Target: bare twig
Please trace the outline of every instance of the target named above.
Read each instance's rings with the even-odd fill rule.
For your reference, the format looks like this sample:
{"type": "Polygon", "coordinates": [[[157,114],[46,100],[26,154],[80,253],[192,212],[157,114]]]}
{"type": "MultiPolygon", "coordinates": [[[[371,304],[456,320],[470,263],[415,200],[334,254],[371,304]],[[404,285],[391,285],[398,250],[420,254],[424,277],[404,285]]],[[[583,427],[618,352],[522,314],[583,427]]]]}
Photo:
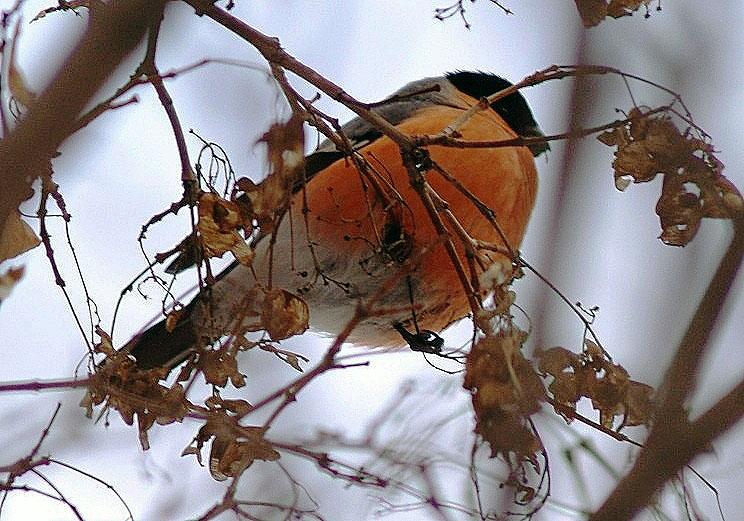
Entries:
{"type": "Polygon", "coordinates": [[[734,236],[688,327],[687,331],[665,376],[661,390],[663,399],[659,406],[656,420],[645,445],[633,467],[597,512],[590,517],[591,521],[630,519],[649,503],[659,489],[698,454],[706,449],[715,438],[738,422],[744,414],[744,382],[740,382],[735,388],[693,423],[688,420],[685,405],[695,387],[697,373],[709,339],[744,256],[744,220],[734,221],[734,236]]]}
{"type": "Polygon", "coordinates": [[[72,130],[80,112],[115,68],[140,40],[153,13],[161,10],[165,0],[133,0],[129,2],[117,2],[107,7],[95,17],[81,41],[65,62],[50,85],[38,98],[15,128],[0,144],[0,178],[4,179],[4,188],[0,193],[0,224],[4,225],[7,216],[24,200],[29,197],[31,183],[44,172],[45,166],[72,130]]]}

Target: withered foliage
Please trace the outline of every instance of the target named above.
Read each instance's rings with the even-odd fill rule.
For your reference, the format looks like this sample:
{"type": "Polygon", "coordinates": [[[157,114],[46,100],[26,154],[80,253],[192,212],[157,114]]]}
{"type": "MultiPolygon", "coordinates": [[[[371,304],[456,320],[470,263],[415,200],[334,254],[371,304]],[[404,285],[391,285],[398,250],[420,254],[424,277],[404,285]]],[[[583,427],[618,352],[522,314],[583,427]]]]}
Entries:
{"type": "Polygon", "coordinates": [[[270,169],[270,173],[257,185],[247,178],[242,178],[237,181],[233,193],[233,199],[241,203],[255,220],[263,233],[271,233],[274,229],[277,219],[287,209],[293,189],[301,180],[304,166],[304,121],[299,115],[293,114],[288,121],[272,125],[259,141],[266,144],[270,169]]]}
{"type": "Polygon", "coordinates": [[[541,380],[521,351],[521,347],[528,335],[514,325],[511,328],[480,339],[472,348],[467,358],[465,376],[463,386],[471,392],[473,407],[476,417],[476,431],[490,445],[492,458],[500,454],[507,457],[513,452],[521,459],[534,460],[535,455],[543,446],[528,422],[530,415],[538,411],[544,396],[544,389],[541,380]]]}
{"type": "Polygon", "coordinates": [[[28,223],[21,219],[20,214],[16,212],[11,214],[7,219],[0,233],[0,262],[17,256],[37,246],[42,242],[28,223]]]}
{"type": "Polygon", "coordinates": [[[235,415],[245,415],[252,407],[246,400],[227,400],[215,395],[205,401],[209,411],[207,419],[190,445],[184,449],[182,455],[195,455],[199,463],[202,464],[202,449],[205,443],[212,440],[209,458],[210,472],[214,479],[221,481],[239,475],[256,460],[271,461],[279,459],[280,455],[264,437],[266,428],[238,425],[235,415]]]}
{"type": "Polygon", "coordinates": [[[250,265],[253,259],[254,252],[241,235],[238,230],[252,231],[252,216],[244,211],[244,207],[232,201],[227,200],[214,193],[204,191],[198,198],[198,229],[203,253],[207,258],[214,257],[220,257],[229,250],[241,264],[250,265]]]}
{"type": "Polygon", "coordinates": [[[0,273],[0,304],[8,297],[16,284],[23,277],[24,271],[24,267],[14,268],[10,267],[5,271],[0,273]]]}
{"type": "MultiPolygon", "coordinates": [[[[649,425],[653,414],[653,387],[631,380],[627,371],[620,365],[613,363],[593,341],[586,339],[585,349],[580,355],[561,347],[554,347],[541,352],[539,356],[539,370],[553,379],[548,388],[556,402],[575,410],[578,401],[583,397],[589,398],[594,408],[599,412],[600,424],[607,429],[613,428],[616,416],[622,418],[617,429],[627,426],[649,425]]],[[[570,422],[571,417],[565,417],[570,422]]]]}
{"type": "MultiPolygon", "coordinates": [[[[91,378],[88,392],[81,404],[91,416],[94,406],[103,404],[119,412],[126,423],[132,425],[136,417],[142,448],[150,448],[146,433],[155,423],[164,424],[182,420],[190,412],[206,416],[205,422],[184,454],[195,454],[201,463],[201,450],[204,444],[211,441],[210,472],[215,479],[221,480],[238,475],[256,459],[273,460],[280,456],[263,437],[266,428],[239,425],[237,416],[248,414],[252,407],[246,401],[222,399],[216,392],[230,385],[236,388],[245,386],[245,375],[239,371],[236,357],[239,352],[258,346],[276,355],[295,369],[301,370],[298,355],[278,348],[267,341],[251,342],[243,337],[243,333],[262,330],[274,342],[305,332],[308,328],[309,314],[307,304],[299,297],[281,288],[265,288],[256,286],[245,297],[245,305],[232,328],[223,332],[229,339],[204,346],[182,366],[172,386],[160,383],[170,373],[167,367],[141,371],[127,353],[115,350],[107,333],[99,328],[97,332],[101,340],[94,350],[106,356],[91,378]],[[203,375],[205,382],[214,387],[214,395],[205,401],[206,410],[188,401],[183,383],[192,381],[198,374],[203,375]]],[[[250,265],[255,254],[249,239],[257,229],[264,235],[272,232],[288,203],[303,167],[304,136],[301,118],[293,117],[288,122],[274,124],[262,138],[267,145],[271,173],[258,185],[243,177],[235,182],[229,200],[212,187],[211,179],[205,181],[210,190],[199,192],[196,201],[198,218],[196,241],[183,241],[177,250],[193,259],[210,259],[230,251],[241,264],[250,265]]],[[[167,314],[165,326],[170,333],[177,329],[185,309],[179,307],[167,314]]],[[[156,257],[163,261],[167,254],[156,257]]]]}
{"type": "MultiPolygon", "coordinates": [[[[502,457],[509,465],[509,476],[503,481],[517,491],[523,504],[535,499],[537,491],[527,483],[527,464],[539,472],[538,453],[545,450],[531,418],[547,400],[569,422],[576,418],[578,401],[587,397],[599,414],[601,428],[611,429],[650,424],[654,416],[653,388],[635,381],[594,342],[587,340],[580,354],[557,346],[539,353],[538,372],[522,351],[528,335],[515,324],[510,312],[516,296],[510,288],[512,278],[519,272],[518,253],[475,242],[464,230],[458,237],[468,249],[469,288],[476,333],[465,363],[464,388],[470,391],[478,436],[490,447],[491,457],[502,457]],[[484,254],[479,248],[499,255],[484,254]]],[[[272,394],[255,407],[246,400],[221,398],[220,388],[246,386],[246,376],[238,369],[237,354],[257,346],[276,355],[300,372],[299,355],[277,348],[273,343],[307,331],[310,313],[304,300],[282,288],[270,287],[250,290],[236,327],[222,333],[230,339],[205,345],[185,363],[172,385],[164,385],[169,369],[140,370],[125,351],[116,351],[108,334],[96,327],[100,340],[93,351],[106,356],[89,379],[88,391],[81,404],[92,417],[94,405],[116,410],[129,426],[137,422],[141,447],[149,449],[148,430],[155,424],[181,422],[188,414],[203,422],[192,442],[181,454],[195,456],[201,465],[204,445],[210,442],[209,470],[216,481],[237,477],[256,461],[276,461],[281,455],[265,436],[273,421],[307,382],[327,370],[341,367],[331,351],[317,369],[272,394]],[[212,395],[199,406],[188,401],[187,390],[198,374],[212,387],[212,395]],[[281,402],[263,426],[242,424],[248,414],[276,400],[281,402]],[[258,342],[249,342],[242,333],[261,330],[267,334],[258,342]]],[[[616,186],[622,191],[632,182],[647,182],[662,174],[662,192],[657,207],[664,243],[683,246],[693,239],[703,218],[740,218],[744,212],[744,204],[738,191],[724,176],[711,144],[692,127],[680,133],[668,114],[634,108],[626,123],[598,137],[606,145],[617,147],[614,164],[616,186]]],[[[241,264],[250,265],[254,259],[253,240],[273,233],[303,175],[304,147],[303,115],[295,114],[286,122],[272,125],[259,141],[267,145],[270,173],[258,184],[244,177],[230,183],[221,196],[209,178],[201,189],[152,220],[152,224],[186,206],[196,204],[198,219],[193,237],[174,250],[203,261],[230,252],[241,264]]],[[[648,16],[650,0],[575,0],[584,25],[593,27],[607,17],[620,18],[645,7],[648,16]]],[[[0,262],[38,244],[39,240],[23,221],[12,216],[0,238],[0,262]]],[[[8,69],[9,88],[16,101],[26,108],[36,100],[17,67],[12,46],[8,69]]],[[[319,467],[338,477],[327,454],[315,454],[297,445],[296,453],[315,459],[319,467]]],[[[58,6],[41,11],[35,20],[58,10],[94,7],[90,1],[60,1],[58,6]]],[[[344,476],[351,482],[386,486],[386,480],[371,480],[363,466],[344,476]]],[[[0,275],[0,300],[22,274],[20,269],[0,275]]],[[[458,13],[465,19],[462,0],[436,11],[441,20],[458,13]]],[[[178,329],[183,307],[168,313],[166,327],[170,333],[178,329]]],[[[189,171],[188,153],[182,144],[185,167],[189,171]]],[[[309,121],[320,116],[308,111],[309,121]]],[[[446,210],[446,200],[435,210],[446,210]]],[[[171,252],[155,258],[160,263],[171,252]]],[[[436,497],[426,501],[435,507],[436,497]]],[[[425,352],[440,354],[440,349],[425,352]]]]}
{"type": "Polygon", "coordinates": [[[723,164],[716,158],[712,144],[699,137],[691,127],[681,133],[668,114],[661,113],[648,116],[638,107],[630,111],[627,125],[602,133],[598,138],[604,144],[617,147],[613,164],[616,187],[622,191],[631,183],[650,182],[660,174],[663,178],[661,195],[656,206],[662,229],[660,239],[668,245],[683,246],[693,240],[703,218],[737,218],[744,215],[744,201],[735,186],[722,175],[723,164]]]}
{"type": "Polygon", "coordinates": [[[649,17],[649,5],[653,0],[575,0],[575,2],[584,26],[589,27],[596,26],[607,17],[618,18],[631,15],[643,6],[646,10],[646,17],[649,17]]]}
{"type": "Polygon", "coordinates": [[[107,407],[117,410],[126,424],[131,425],[137,420],[140,443],[146,451],[149,447],[147,432],[155,423],[164,425],[183,420],[190,410],[183,386],[178,382],[169,387],[161,384],[161,379],[165,377],[168,370],[164,368],[145,370],[138,369],[133,359],[126,352],[114,350],[109,335],[97,327],[97,333],[102,340],[95,347],[95,352],[106,354],[106,362],[100,365],[95,373],[91,374],[87,392],[80,405],[85,408],[88,417],[92,417],[93,407],[105,403],[107,407]]]}
{"type": "Polygon", "coordinates": [[[309,328],[309,312],[307,304],[302,298],[282,289],[275,288],[264,295],[261,318],[262,327],[273,340],[281,340],[304,333],[309,328]]]}

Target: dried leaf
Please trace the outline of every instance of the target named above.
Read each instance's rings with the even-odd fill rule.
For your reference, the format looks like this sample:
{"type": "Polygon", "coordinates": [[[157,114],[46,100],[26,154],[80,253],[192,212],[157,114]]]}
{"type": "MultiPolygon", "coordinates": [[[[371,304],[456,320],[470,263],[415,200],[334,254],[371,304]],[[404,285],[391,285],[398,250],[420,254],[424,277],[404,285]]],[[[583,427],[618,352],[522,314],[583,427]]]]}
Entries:
{"type": "Polygon", "coordinates": [[[244,193],[240,196],[233,195],[233,200],[242,200],[265,234],[271,232],[277,216],[283,213],[289,203],[293,188],[301,178],[304,165],[304,120],[298,115],[293,115],[287,122],[275,124],[258,140],[267,144],[270,173],[258,186],[247,178],[241,178],[236,184],[236,188],[244,193]]]}
{"type": "Polygon", "coordinates": [[[220,349],[202,352],[199,366],[203,373],[207,383],[220,387],[226,387],[228,379],[234,387],[239,388],[245,386],[245,376],[238,371],[237,362],[234,352],[229,352],[225,349],[220,349]]]}
{"type": "Polygon", "coordinates": [[[39,245],[41,241],[31,227],[23,220],[18,212],[11,212],[7,218],[0,237],[0,262],[17,256],[39,245]]]}
{"type": "Polygon", "coordinates": [[[215,480],[222,481],[229,478],[238,476],[256,460],[273,461],[279,459],[280,455],[264,438],[265,429],[258,427],[236,425],[231,417],[213,414],[200,429],[192,444],[185,448],[181,455],[195,455],[201,465],[201,450],[206,442],[213,438],[210,454],[210,472],[215,480]]]}
{"type": "Polygon", "coordinates": [[[724,166],[715,156],[713,145],[694,136],[692,129],[680,132],[667,114],[661,113],[648,116],[638,107],[629,112],[629,122],[624,126],[602,134],[597,138],[606,145],[617,147],[613,164],[616,188],[625,190],[631,182],[638,183],[652,181],[658,174],[663,177],[661,195],[656,206],[662,230],[660,237],[666,244],[684,246],[693,239],[703,218],[740,218],[744,213],[744,201],[736,188],[722,173],[724,166]]]}
{"type": "Polygon", "coordinates": [[[654,389],[648,385],[630,380],[624,403],[625,407],[625,415],[623,421],[623,425],[627,426],[648,425],[651,421],[654,410],[653,405],[653,397],[654,389]]]}
{"type": "Polygon", "coordinates": [[[166,321],[165,325],[167,333],[172,333],[175,329],[181,317],[183,316],[185,308],[178,308],[180,309],[175,309],[168,313],[166,317],[166,321]]]}
{"type": "Polygon", "coordinates": [[[575,0],[576,5],[583,24],[586,27],[590,27],[598,25],[607,15],[607,5],[606,0],[575,0]]]}
{"type": "Polygon", "coordinates": [[[525,332],[513,327],[494,335],[489,335],[475,344],[468,355],[463,386],[472,392],[472,402],[476,417],[476,430],[491,447],[492,455],[516,453],[522,458],[530,459],[541,448],[541,444],[529,425],[528,416],[537,411],[544,396],[544,389],[539,377],[522,354],[520,349],[526,337],[525,332]]]}
{"type": "Polygon", "coordinates": [[[18,46],[20,29],[21,24],[20,20],[16,25],[11,44],[8,71],[8,87],[13,98],[21,105],[26,108],[30,107],[34,102],[36,98],[36,94],[29,88],[23,74],[18,66],[16,58],[16,51],[18,46]]]}
{"type": "Polygon", "coordinates": [[[59,5],[52,7],[47,8],[39,12],[30,22],[30,23],[40,19],[51,13],[59,11],[73,10],[77,8],[84,7],[88,8],[91,0],[59,0],[59,5]]]}
{"type": "Polygon", "coordinates": [[[569,369],[576,369],[582,365],[582,361],[580,355],[562,347],[553,347],[539,353],[539,366],[540,371],[548,373],[553,376],[557,376],[569,369]]]}
{"type": "Polygon", "coordinates": [[[309,328],[309,308],[303,299],[287,291],[275,288],[265,295],[261,317],[262,326],[273,340],[280,340],[303,333],[309,328]]]}
{"type": "MultiPolygon", "coordinates": [[[[649,4],[651,0],[608,0],[589,0],[575,0],[576,5],[583,23],[584,27],[592,27],[597,25],[607,17],[618,18],[631,15],[641,7],[649,4]]],[[[645,16],[649,16],[647,7],[645,16]]]]}
{"type": "Polygon", "coordinates": [[[198,202],[198,213],[199,217],[198,228],[204,252],[207,257],[220,257],[229,250],[241,264],[250,265],[254,257],[254,253],[237,230],[242,229],[250,229],[250,219],[246,223],[246,218],[236,202],[226,200],[213,193],[208,192],[201,195],[198,202]]]}
{"type": "MultiPolygon", "coordinates": [[[[653,390],[650,386],[630,380],[628,373],[623,367],[610,361],[597,344],[586,338],[585,349],[580,355],[560,347],[551,348],[540,353],[539,369],[554,378],[547,388],[556,402],[575,410],[577,402],[583,397],[589,398],[594,408],[599,411],[600,423],[607,428],[612,428],[616,417],[623,417],[621,426],[646,424],[650,421],[653,409],[651,399],[653,390]]],[[[570,421],[570,417],[565,418],[570,421]]]]}
{"type": "Polygon", "coordinates": [[[262,342],[258,344],[262,350],[274,353],[277,357],[295,369],[299,372],[304,372],[300,364],[300,360],[307,363],[309,359],[297,353],[281,349],[274,345],[266,342],[262,342]]]}
{"type": "Polygon", "coordinates": [[[108,356],[113,356],[116,354],[116,350],[114,349],[111,337],[108,333],[103,330],[100,326],[96,326],[95,331],[100,339],[99,343],[95,344],[94,349],[95,353],[102,353],[108,356]]]}
{"type": "Polygon", "coordinates": [[[87,414],[91,414],[93,406],[106,403],[107,407],[117,410],[126,424],[132,425],[136,418],[140,442],[144,450],[149,449],[148,431],[156,422],[162,425],[182,420],[190,410],[183,386],[177,383],[169,387],[159,384],[160,380],[167,376],[168,370],[164,368],[141,370],[137,367],[135,362],[126,352],[114,350],[109,335],[99,328],[96,328],[101,340],[96,349],[107,354],[106,360],[97,366],[96,371],[90,378],[87,393],[80,405],[85,408],[87,414]]]}

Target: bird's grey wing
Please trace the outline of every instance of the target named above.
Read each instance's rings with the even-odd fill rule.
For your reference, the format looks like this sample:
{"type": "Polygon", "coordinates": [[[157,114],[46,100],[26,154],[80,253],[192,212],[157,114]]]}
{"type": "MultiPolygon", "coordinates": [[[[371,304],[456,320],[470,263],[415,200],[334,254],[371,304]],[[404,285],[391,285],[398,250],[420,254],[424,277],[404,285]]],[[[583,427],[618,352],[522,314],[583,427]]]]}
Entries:
{"type": "MultiPolygon", "coordinates": [[[[452,103],[452,84],[443,77],[434,77],[411,82],[384,100],[376,104],[372,110],[393,125],[397,125],[410,117],[417,111],[434,104],[455,106],[465,108],[452,103]]],[[[304,176],[296,181],[293,187],[293,193],[297,193],[304,185],[330,165],[347,156],[347,152],[338,150],[332,140],[326,139],[318,145],[317,150],[305,157],[304,176]]],[[[369,122],[359,117],[355,117],[341,127],[341,131],[349,142],[353,150],[359,150],[379,139],[383,134],[369,122]]],[[[175,274],[194,266],[198,261],[198,250],[189,239],[185,239],[181,253],[165,268],[167,273],[175,274]]],[[[237,263],[232,263],[221,275],[232,269],[237,263]]]]}

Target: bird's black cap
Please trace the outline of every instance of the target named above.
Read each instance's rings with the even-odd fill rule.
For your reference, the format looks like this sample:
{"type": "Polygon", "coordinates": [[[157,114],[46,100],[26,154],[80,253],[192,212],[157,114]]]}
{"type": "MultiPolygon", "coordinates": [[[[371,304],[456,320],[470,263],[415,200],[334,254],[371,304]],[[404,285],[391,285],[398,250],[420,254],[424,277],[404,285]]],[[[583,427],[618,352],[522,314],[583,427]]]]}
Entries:
{"type": "MultiPolygon", "coordinates": [[[[523,137],[544,136],[534,118],[530,109],[525,99],[519,91],[491,104],[492,109],[496,111],[517,134],[523,137]]],[[[486,97],[512,86],[512,83],[497,75],[480,71],[456,71],[445,74],[446,78],[460,91],[474,98],[479,99],[486,97]]],[[[529,146],[535,157],[549,149],[549,145],[545,142],[529,146]]]]}

